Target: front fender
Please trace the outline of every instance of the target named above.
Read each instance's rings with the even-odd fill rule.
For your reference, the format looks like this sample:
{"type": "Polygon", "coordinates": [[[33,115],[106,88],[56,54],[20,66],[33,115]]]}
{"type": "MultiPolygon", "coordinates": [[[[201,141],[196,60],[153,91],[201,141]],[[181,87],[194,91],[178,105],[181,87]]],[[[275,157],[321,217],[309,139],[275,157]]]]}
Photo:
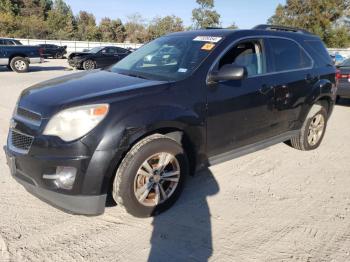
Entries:
{"type": "Polygon", "coordinates": [[[97,150],[115,150],[121,148],[129,148],[140,138],[157,130],[164,129],[174,129],[184,131],[192,141],[199,141],[194,144],[197,144],[205,140],[204,139],[205,122],[200,116],[191,110],[175,106],[158,106],[146,110],[139,110],[123,117],[118,121],[110,126],[107,127],[103,138],[97,148],[97,150]]]}

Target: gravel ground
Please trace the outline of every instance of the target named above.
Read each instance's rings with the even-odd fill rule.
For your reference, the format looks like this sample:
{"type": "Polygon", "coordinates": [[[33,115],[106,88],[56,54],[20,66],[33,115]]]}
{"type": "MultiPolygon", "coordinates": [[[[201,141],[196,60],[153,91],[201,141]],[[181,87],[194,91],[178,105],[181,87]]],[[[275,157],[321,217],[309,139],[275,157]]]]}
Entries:
{"type": "MultiPolygon", "coordinates": [[[[166,261],[350,261],[350,148],[350,102],[343,101],[335,110],[322,146],[314,152],[300,152],[282,144],[210,168],[189,179],[182,197],[171,210],[153,219],[137,219],[130,216],[117,207],[107,208],[104,215],[97,217],[89,217],[68,215],[49,206],[29,194],[11,178],[5,162],[5,155],[0,152],[0,261],[166,261]]],[[[51,60],[45,64],[32,67],[32,73],[16,74],[0,67],[0,143],[5,144],[9,120],[18,95],[24,88],[41,81],[72,72],[65,69],[66,64],[65,60],[51,60]]]]}

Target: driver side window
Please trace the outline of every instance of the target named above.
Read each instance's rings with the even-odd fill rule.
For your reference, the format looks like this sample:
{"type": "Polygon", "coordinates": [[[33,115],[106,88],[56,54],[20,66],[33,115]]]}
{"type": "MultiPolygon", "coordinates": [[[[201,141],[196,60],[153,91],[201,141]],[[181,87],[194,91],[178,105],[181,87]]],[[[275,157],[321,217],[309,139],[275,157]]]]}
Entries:
{"type": "Polygon", "coordinates": [[[225,54],[219,63],[219,69],[225,65],[230,64],[245,67],[249,76],[254,76],[266,73],[266,61],[265,56],[263,50],[263,46],[262,41],[256,40],[246,41],[240,43],[236,45],[225,54]]]}

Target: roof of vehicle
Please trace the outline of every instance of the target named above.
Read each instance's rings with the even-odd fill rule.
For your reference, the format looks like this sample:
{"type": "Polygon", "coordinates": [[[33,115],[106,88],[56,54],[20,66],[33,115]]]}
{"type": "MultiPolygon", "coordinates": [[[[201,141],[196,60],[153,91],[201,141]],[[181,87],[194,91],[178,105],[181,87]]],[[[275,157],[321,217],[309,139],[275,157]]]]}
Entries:
{"type": "Polygon", "coordinates": [[[1,40],[14,40],[19,41],[17,39],[11,38],[6,38],[0,37],[1,40]]]}
{"type": "Polygon", "coordinates": [[[182,35],[187,36],[191,36],[195,37],[200,36],[225,37],[230,37],[234,35],[247,36],[259,36],[263,35],[288,37],[289,38],[298,38],[315,39],[319,40],[319,37],[311,33],[301,29],[296,28],[275,26],[264,25],[260,25],[252,29],[229,29],[211,28],[199,30],[188,31],[172,33],[170,36],[180,36],[182,35]]]}

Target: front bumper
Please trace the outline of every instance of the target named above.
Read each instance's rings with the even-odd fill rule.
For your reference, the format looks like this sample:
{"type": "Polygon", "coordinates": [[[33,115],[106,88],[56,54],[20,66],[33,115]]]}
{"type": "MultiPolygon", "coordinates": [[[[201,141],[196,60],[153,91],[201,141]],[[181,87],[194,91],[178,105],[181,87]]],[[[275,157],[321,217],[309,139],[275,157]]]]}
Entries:
{"type": "Polygon", "coordinates": [[[73,59],[68,59],[68,64],[72,67],[77,68],[81,67],[81,62],[77,60],[73,59]]]}
{"type": "Polygon", "coordinates": [[[27,154],[12,150],[11,137],[9,134],[8,142],[8,146],[4,148],[10,170],[12,175],[27,191],[53,206],[65,211],[69,213],[87,215],[99,215],[103,213],[105,208],[108,189],[107,182],[112,174],[109,172],[109,168],[114,159],[116,151],[96,151],[92,153],[88,147],[79,141],[69,145],[61,145],[56,141],[49,138],[45,141],[36,136],[31,149],[27,154]],[[77,171],[76,177],[72,190],[59,189],[52,179],[45,179],[43,175],[55,175],[55,169],[59,166],[75,167],[77,171]]]}
{"type": "Polygon", "coordinates": [[[350,83],[340,83],[338,86],[337,96],[344,98],[350,98],[350,83]]]}

